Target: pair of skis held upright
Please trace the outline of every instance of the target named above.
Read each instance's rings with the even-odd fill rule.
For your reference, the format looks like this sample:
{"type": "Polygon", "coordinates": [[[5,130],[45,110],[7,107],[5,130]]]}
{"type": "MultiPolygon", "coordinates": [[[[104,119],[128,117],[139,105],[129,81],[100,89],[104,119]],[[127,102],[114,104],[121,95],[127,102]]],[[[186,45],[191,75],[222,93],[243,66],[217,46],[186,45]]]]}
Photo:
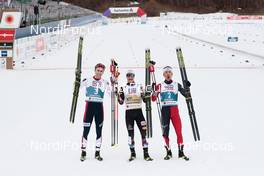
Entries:
{"type": "MultiPolygon", "coordinates": [[[[152,86],[156,84],[155,70],[154,69],[155,62],[151,60],[150,54],[150,50],[146,48],[145,55],[145,72],[146,106],[147,132],[147,137],[151,138],[153,130],[152,129],[152,121],[151,104],[151,100],[150,96],[152,91],[156,89],[156,86],[152,86]],[[150,83],[152,79],[152,84],[150,83]]],[[[111,81],[112,90],[111,95],[111,146],[118,144],[118,109],[117,100],[118,78],[119,74],[118,70],[118,66],[115,60],[112,59],[110,68],[111,76],[112,80],[111,81]]],[[[189,86],[187,84],[188,80],[185,67],[184,60],[181,48],[177,48],[176,51],[180,70],[182,79],[183,87],[188,91],[188,95],[186,99],[192,129],[195,142],[200,140],[200,137],[197,123],[190,90],[189,86]]],[[[74,124],[76,110],[78,99],[81,80],[82,57],[83,39],[84,38],[80,37],[78,51],[77,64],[75,72],[75,78],[73,96],[70,117],[70,122],[74,124]]],[[[158,97],[157,101],[157,105],[160,121],[162,118],[161,107],[160,103],[160,99],[158,97]]]]}

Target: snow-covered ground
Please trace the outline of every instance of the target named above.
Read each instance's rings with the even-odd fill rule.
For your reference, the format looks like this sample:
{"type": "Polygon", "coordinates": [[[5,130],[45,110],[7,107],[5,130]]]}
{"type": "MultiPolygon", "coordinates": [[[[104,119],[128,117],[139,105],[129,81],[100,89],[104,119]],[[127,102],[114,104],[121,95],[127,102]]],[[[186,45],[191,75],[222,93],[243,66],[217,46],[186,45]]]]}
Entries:
{"type": "MultiPolygon", "coordinates": [[[[82,131],[82,120],[84,109],[84,93],[80,95],[75,124],[70,126],[69,119],[69,114],[71,102],[78,41],[74,41],[56,53],[51,53],[25,67],[25,69],[18,68],[13,71],[0,70],[0,134],[1,138],[0,157],[0,175],[83,175],[88,174],[107,175],[161,175],[165,174],[174,175],[259,175],[263,174],[262,158],[264,154],[263,127],[263,105],[262,100],[264,96],[264,59],[240,52],[235,53],[231,50],[189,38],[183,35],[168,32],[164,29],[164,25],[179,27],[188,22],[170,21],[159,21],[153,20],[144,25],[134,24],[111,24],[97,28],[98,34],[84,36],[83,67],[84,65],[83,76],[92,76],[94,65],[99,62],[109,65],[111,58],[116,58],[121,69],[120,85],[125,85],[125,70],[132,68],[136,71],[136,80],[144,84],[144,48],[150,48],[152,59],[157,62],[156,76],[158,81],[162,81],[162,67],[168,65],[174,66],[174,79],[181,82],[176,55],[175,48],[181,45],[186,62],[189,79],[192,83],[191,87],[201,135],[201,142],[195,143],[193,139],[185,102],[181,96],[179,104],[183,125],[184,140],[186,144],[186,154],[192,159],[188,162],[177,159],[176,137],[172,127],[170,134],[175,158],[169,161],[164,161],[165,150],[163,144],[156,105],[154,104],[153,117],[154,137],[149,139],[151,156],[155,158],[153,162],[146,162],[142,160],[142,154],[140,136],[136,129],[136,146],[138,158],[134,163],[128,163],[129,150],[127,144],[127,134],[124,119],[124,108],[120,107],[119,146],[110,148],[110,97],[105,98],[105,119],[103,133],[103,140],[102,155],[105,161],[99,162],[94,160],[95,130],[93,126],[87,141],[89,141],[88,160],[82,163],[79,161],[80,151],[79,147],[82,131]]],[[[254,38],[261,43],[257,44],[250,42],[239,41],[234,47],[243,51],[250,46],[252,54],[256,48],[262,48],[257,54],[264,57],[262,42],[264,34],[260,32],[260,24],[244,24],[248,28],[241,28],[238,24],[217,25],[219,29],[229,26],[237,33],[244,33],[243,38],[250,41],[254,38]]],[[[206,41],[226,46],[226,36],[206,35],[208,36],[190,35],[194,37],[199,37],[206,41]]],[[[103,77],[110,78],[108,69],[103,77]]],[[[209,30],[213,25],[204,26],[209,30]]],[[[189,20],[188,25],[196,24],[189,20]]]]}

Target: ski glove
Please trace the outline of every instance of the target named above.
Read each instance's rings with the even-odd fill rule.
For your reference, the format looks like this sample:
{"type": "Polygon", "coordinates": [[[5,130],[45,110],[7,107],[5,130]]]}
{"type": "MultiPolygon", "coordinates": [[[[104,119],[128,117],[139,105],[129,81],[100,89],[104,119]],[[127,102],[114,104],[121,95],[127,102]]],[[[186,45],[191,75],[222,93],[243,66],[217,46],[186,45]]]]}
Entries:
{"type": "Polygon", "coordinates": [[[185,84],[187,87],[191,87],[191,83],[187,80],[186,79],[185,84]]]}
{"type": "Polygon", "coordinates": [[[125,96],[123,90],[123,88],[121,87],[119,92],[118,93],[118,101],[120,105],[121,103],[121,106],[124,102],[125,96]]]}

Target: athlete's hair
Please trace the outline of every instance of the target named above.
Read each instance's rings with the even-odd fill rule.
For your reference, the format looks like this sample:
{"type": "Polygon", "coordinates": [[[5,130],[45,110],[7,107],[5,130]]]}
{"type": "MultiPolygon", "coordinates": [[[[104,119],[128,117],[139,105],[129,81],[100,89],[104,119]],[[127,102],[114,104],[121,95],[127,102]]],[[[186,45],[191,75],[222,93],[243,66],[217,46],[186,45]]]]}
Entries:
{"type": "Polygon", "coordinates": [[[95,65],[95,70],[100,67],[101,69],[102,67],[105,71],[105,65],[101,63],[99,63],[95,65]]]}
{"type": "Polygon", "coordinates": [[[163,73],[167,71],[171,71],[172,73],[172,67],[170,66],[165,66],[163,69],[163,73]]]}

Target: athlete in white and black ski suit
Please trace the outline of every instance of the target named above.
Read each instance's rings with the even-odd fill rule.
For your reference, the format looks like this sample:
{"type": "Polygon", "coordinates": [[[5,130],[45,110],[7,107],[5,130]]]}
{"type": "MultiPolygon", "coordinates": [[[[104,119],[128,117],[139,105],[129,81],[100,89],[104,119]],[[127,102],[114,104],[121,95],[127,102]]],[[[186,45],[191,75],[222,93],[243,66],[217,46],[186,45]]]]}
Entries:
{"type": "Polygon", "coordinates": [[[152,160],[149,155],[148,152],[148,143],[146,137],[147,130],[147,126],[146,121],[143,115],[142,108],[142,100],[144,101],[145,94],[142,85],[138,84],[135,83],[134,79],[135,75],[133,71],[129,70],[126,75],[127,79],[127,83],[126,86],[119,91],[118,101],[121,105],[125,103],[126,108],[126,112],[125,116],[126,120],[126,125],[128,132],[128,143],[131,153],[130,161],[136,158],[135,150],[134,131],[134,124],[135,122],[140,131],[142,140],[142,145],[144,153],[144,159],[149,161],[152,160]]]}
{"type": "Polygon", "coordinates": [[[110,94],[110,89],[109,82],[101,78],[102,75],[106,67],[102,64],[97,64],[95,67],[95,74],[96,75],[91,78],[86,78],[82,81],[81,86],[81,87],[85,87],[86,103],[85,111],[83,120],[83,124],[84,130],[83,128],[81,151],[82,149],[81,160],[82,161],[84,161],[86,156],[87,138],[94,118],[95,121],[96,129],[96,147],[95,158],[101,161],[103,159],[100,155],[100,150],[102,142],[102,132],[104,117],[104,111],[103,102],[105,93],[110,94]]]}

